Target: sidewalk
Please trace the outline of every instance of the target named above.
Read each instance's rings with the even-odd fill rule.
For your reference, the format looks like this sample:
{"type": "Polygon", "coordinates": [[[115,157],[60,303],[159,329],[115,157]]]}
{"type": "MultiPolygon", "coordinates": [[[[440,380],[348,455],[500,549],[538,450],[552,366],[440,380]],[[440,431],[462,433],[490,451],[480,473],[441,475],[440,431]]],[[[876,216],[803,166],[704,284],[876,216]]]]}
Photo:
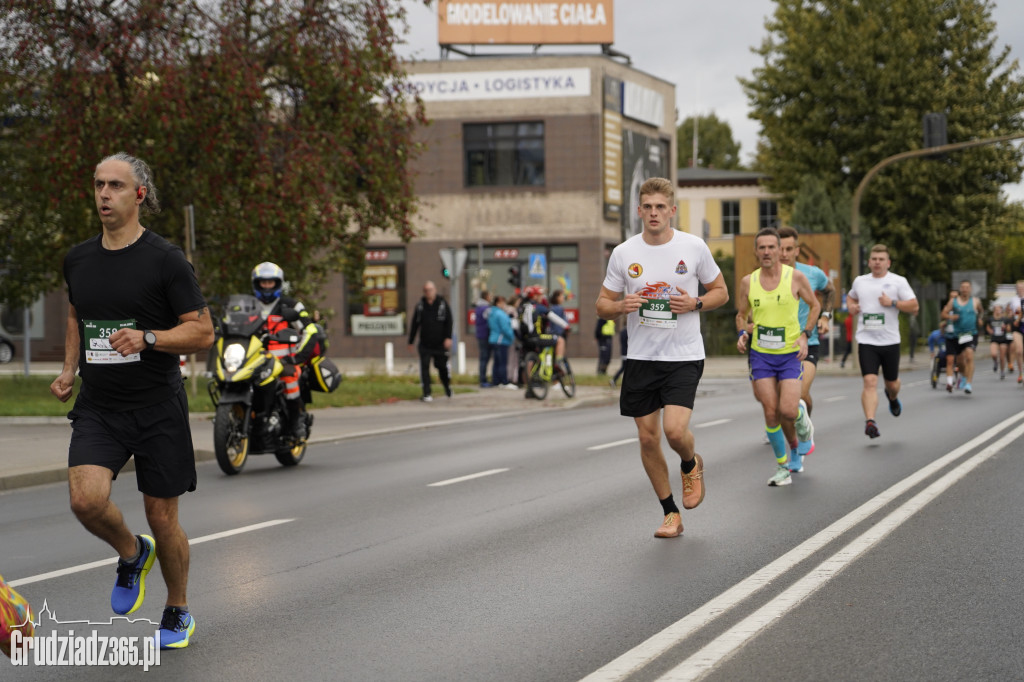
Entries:
{"type": "MultiPolygon", "coordinates": [[[[578,386],[575,399],[567,399],[557,386],[552,386],[545,401],[526,400],[523,391],[498,387],[459,393],[447,400],[435,383],[434,402],[400,401],[370,406],[315,409],[310,444],[317,444],[399,431],[418,430],[459,422],[490,419],[518,412],[618,404],[618,390],[603,386],[578,386]]],[[[62,417],[0,417],[0,491],[67,480],[67,452],[71,431],[69,423],[62,417]]],[[[746,356],[707,358],[701,392],[714,391],[715,380],[747,378],[746,356]]],[[[191,421],[197,461],[214,460],[212,414],[194,414],[191,421]]],[[[382,364],[374,360],[349,360],[335,360],[345,374],[359,374],[369,369],[382,370],[382,364]]],[[[857,376],[858,372],[849,365],[843,370],[833,363],[820,362],[818,376],[857,376]]],[[[59,363],[33,363],[32,373],[55,375],[60,371],[59,363]]],[[[592,373],[597,359],[582,358],[574,362],[575,368],[592,373]]],[[[0,374],[21,374],[24,367],[15,362],[0,366],[0,374]]],[[[909,369],[926,367],[927,357],[922,357],[914,364],[903,363],[909,369]]],[[[476,361],[467,361],[467,366],[476,369],[476,361]]],[[[617,360],[611,369],[618,370],[617,360]]]]}

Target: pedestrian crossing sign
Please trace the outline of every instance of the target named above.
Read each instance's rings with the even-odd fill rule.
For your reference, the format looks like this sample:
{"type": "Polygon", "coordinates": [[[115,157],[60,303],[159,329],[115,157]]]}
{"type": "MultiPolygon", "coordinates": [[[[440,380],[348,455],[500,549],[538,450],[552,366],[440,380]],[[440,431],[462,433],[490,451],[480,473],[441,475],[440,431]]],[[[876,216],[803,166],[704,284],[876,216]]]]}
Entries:
{"type": "Polygon", "coordinates": [[[529,256],[528,276],[532,278],[540,278],[542,279],[546,277],[546,258],[544,253],[531,253],[529,256]]]}

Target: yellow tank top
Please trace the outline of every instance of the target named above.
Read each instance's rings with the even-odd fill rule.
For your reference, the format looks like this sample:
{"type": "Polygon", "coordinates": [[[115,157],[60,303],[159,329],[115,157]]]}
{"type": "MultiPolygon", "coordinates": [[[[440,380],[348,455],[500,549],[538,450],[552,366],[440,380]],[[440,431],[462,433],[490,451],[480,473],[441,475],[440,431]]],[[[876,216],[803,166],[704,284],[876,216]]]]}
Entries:
{"type": "Polygon", "coordinates": [[[749,295],[748,295],[753,322],[753,337],[750,349],[769,354],[785,354],[799,351],[797,343],[800,334],[799,313],[799,299],[792,294],[792,280],[794,268],[782,264],[782,272],[779,284],[773,291],[766,291],[761,285],[760,280],[761,268],[751,273],[749,295]]]}

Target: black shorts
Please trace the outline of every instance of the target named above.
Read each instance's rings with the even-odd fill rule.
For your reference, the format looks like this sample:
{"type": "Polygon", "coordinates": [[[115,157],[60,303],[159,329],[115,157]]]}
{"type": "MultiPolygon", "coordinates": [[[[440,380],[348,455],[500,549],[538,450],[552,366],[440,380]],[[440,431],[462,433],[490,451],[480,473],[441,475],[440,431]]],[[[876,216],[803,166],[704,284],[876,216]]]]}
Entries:
{"type": "Polygon", "coordinates": [[[1001,344],[1005,344],[1007,345],[1012,343],[1012,339],[1006,336],[995,336],[991,337],[991,343],[1001,344]]]}
{"type": "Polygon", "coordinates": [[[803,360],[803,362],[809,362],[816,367],[818,363],[820,344],[815,344],[813,345],[808,345],[808,351],[806,356],[803,360]]]}
{"type": "Polygon", "coordinates": [[[878,375],[880,366],[885,381],[895,381],[898,377],[900,357],[900,343],[886,346],[876,346],[864,344],[858,344],[858,358],[862,375],[878,375]]]}
{"type": "Polygon", "coordinates": [[[704,361],[680,361],[670,362],[627,359],[623,363],[624,372],[620,397],[620,412],[623,416],[636,417],[644,417],[657,411],[666,405],[677,405],[693,410],[697,388],[703,373],[704,361]]]}
{"type": "Polygon", "coordinates": [[[948,354],[958,355],[966,349],[969,348],[974,349],[977,347],[978,335],[974,334],[970,342],[966,343],[959,343],[959,337],[946,337],[946,350],[948,354]]]}
{"type": "Polygon", "coordinates": [[[134,454],[138,489],[145,494],[157,498],[172,498],[196,489],[197,477],[186,393],[183,388],[172,398],[156,405],[120,412],[109,412],[79,401],[67,416],[72,422],[72,434],[68,456],[69,467],[84,465],[97,465],[112,470],[114,478],[134,454]]]}

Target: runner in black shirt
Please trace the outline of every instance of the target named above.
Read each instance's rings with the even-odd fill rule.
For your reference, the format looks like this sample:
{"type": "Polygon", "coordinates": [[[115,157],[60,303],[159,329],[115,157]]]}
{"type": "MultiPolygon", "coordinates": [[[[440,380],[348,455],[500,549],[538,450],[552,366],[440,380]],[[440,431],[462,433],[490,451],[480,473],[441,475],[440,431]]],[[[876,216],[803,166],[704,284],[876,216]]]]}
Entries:
{"type": "Polygon", "coordinates": [[[160,630],[162,648],[185,648],[196,624],[187,607],[188,540],[178,521],[178,495],[196,488],[195,458],[177,355],[209,348],[215,338],[210,316],[192,269],[179,248],[139,224],[140,210],[155,212],[160,208],[148,165],[123,152],[100,161],[94,175],[94,195],[103,232],[70,250],[63,265],[70,300],[63,371],[51,385],[51,392],[62,401],[70,399],[77,369],[83,385],[69,416],[73,428],[69,454],[69,485],[72,511],[90,532],[111,545],[121,555],[110,603],[115,613],[130,614],[141,606],[145,595],[145,579],[158,554],[168,593],[160,630]],[[113,478],[134,455],[138,487],[144,496],[146,517],[154,536],[132,534],[110,496],[113,478]]]}

